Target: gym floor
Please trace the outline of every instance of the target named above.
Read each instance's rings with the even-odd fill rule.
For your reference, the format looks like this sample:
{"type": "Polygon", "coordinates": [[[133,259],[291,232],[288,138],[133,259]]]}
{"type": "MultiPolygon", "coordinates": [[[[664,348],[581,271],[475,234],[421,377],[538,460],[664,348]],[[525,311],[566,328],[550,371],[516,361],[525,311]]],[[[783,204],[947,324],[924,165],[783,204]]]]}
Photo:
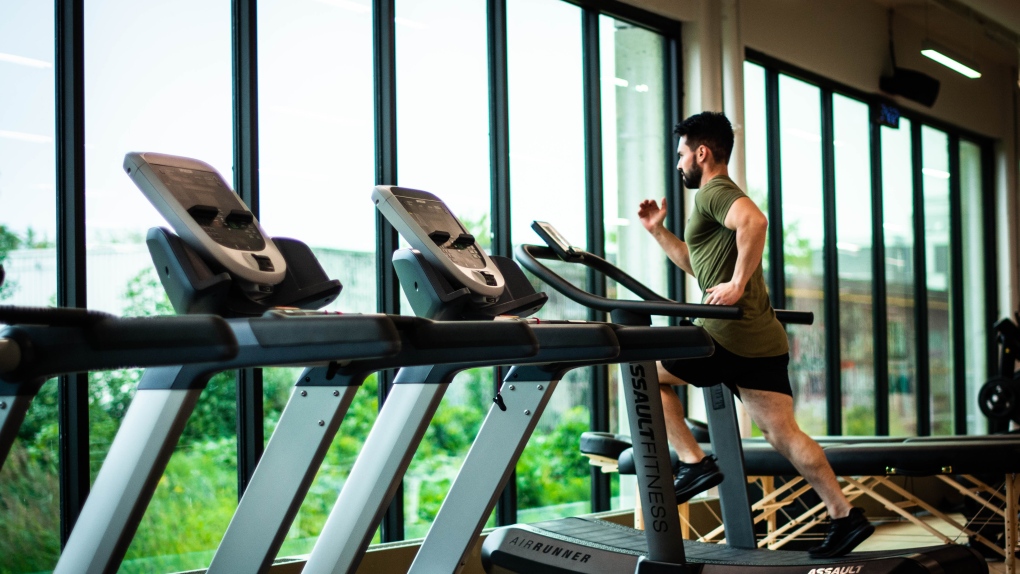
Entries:
{"type": "MultiPolygon", "coordinates": [[[[915,547],[938,544],[940,542],[933,535],[920,527],[905,521],[886,523],[878,526],[875,533],[857,549],[860,550],[878,550],[915,547]]],[[[1004,574],[1006,570],[1006,565],[1004,561],[988,562],[990,574],[1004,574]]],[[[927,522],[936,529],[952,538],[955,534],[949,529],[944,529],[944,524],[937,520],[927,522]]],[[[962,515],[951,515],[954,519],[964,522],[962,515]]]]}

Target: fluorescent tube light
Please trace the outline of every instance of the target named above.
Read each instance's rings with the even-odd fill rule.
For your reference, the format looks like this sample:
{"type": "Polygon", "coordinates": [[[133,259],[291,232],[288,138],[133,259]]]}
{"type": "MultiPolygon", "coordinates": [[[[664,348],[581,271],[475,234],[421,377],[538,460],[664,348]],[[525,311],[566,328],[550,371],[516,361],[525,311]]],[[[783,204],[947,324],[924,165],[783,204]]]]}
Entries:
{"type": "Polygon", "coordinates": [[[941,179],[949,179],[951,174],[946,171],[934,168],[923,167],[921,172],[925,175],[936,178],[941,179]]]}
{"type": "Polygon", "coordinates": [[[969,78],[980,78],[981,74],[976,65],[967,59],[930,40],[927,40],[923,43],[921,53],[925,56],[969,78]]]}
{"type": "Polygon", "coordinates": [[[51,68],[54,66],[51,62],[5,53],[0,53],[0,61],[3,61],[15,64],[38,68],[51,68]]]}

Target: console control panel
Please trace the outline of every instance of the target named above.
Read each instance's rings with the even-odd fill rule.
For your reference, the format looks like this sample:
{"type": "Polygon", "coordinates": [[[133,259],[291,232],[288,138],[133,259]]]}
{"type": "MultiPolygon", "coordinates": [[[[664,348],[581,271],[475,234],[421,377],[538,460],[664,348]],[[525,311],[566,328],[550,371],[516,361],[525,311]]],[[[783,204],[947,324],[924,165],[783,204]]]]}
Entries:
{"type": "Polygon", "coordinates": [[[372,198],[377,208],[412,247],[420,251],[426,259],[450,279],[467,288],[473,293],[493,300],[502,294],[505,286],[503,276],[475,239],[452,213],[443,201],[431,193],[395,186],[378,186],[373,190],[372,198]]]}
{"type": "Polygon", "coordinates": [[[242,281],[242,288],[255,298],[271,294],[274,286],[284,280],[286,264],[278,249],[262,230],[254,216],[214,168],[207,163],[194,159],[162,154],[132,152],[125,156],[124,168],[127,173],[179,236],[203,255],[214,260],[242,281]]]}

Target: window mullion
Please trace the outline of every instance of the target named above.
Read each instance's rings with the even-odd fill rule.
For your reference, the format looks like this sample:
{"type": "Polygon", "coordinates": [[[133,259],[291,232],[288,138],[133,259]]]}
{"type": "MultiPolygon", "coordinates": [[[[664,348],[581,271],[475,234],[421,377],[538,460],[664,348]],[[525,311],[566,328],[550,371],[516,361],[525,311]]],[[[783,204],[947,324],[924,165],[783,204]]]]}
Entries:
{"type": "MultiPolygon", "coordinates": [[[[85,205],[84,62],[84,8],[82,0],[57,0],[55,15],[55,61],[57,224],[57,304],[61,307],[86,307],[85,205]]],[[[83,373],[59,376],[58,397],[61,537],[61,546],[66,542],[81,511],[90,488],[88,375],[83,373]]]]}
{"type": "Polygon", "coordinates": [[[840,341],[839,284],[836,201],[833,96],[832,90],[821,89],[821,100],[823,199],[823,277],[824,317],[826,344],[826,390],[827,434],[832,435],[842,435],[842,398],[840,341]]]}
{"type": "Polygon", "coordinates": [[[927,274],[924,201],[923,154],[920,122],[911,122],[911,134],[913,197],[913,241],[914,320],[916,375],[916,406],[917,412],[916,433],[920,436],[931,435],[930,379],[927,274]]]}

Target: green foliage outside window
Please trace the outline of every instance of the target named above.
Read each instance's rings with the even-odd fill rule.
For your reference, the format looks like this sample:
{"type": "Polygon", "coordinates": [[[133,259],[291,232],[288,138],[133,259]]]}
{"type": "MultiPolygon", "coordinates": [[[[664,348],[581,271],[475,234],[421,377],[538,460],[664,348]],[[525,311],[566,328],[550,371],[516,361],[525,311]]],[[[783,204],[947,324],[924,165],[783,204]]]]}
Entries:
{"type": "MultiPolygon", "coordinates": [[[[19,249],[39,249],[53,247],[53,244],[44,238],[40,238],[32,228],[27,229],[23,238],[10,230],[7,226],[0,224],[0,265],[4,264],[7,260],[10,252],[19,249]]],[[[18,287],[18,282],[8,275],[0,287],[0,301],[11,298],[18,287]]]]}

